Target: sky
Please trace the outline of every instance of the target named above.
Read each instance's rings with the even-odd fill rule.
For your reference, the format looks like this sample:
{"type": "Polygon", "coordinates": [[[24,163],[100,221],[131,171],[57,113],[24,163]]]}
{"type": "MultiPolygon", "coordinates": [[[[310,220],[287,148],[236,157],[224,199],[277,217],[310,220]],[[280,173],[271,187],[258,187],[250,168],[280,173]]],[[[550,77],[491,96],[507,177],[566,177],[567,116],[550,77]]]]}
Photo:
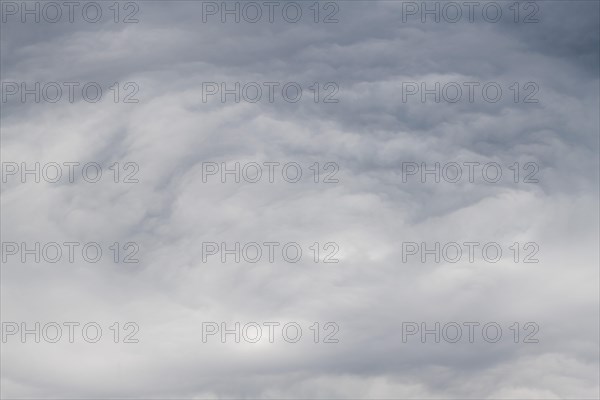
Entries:
{"type": "Polygon", "coordinates": [[[287,1],[138,1],[0,2],[1,158],[1,396],[5,398],[250,399],[597,399],[600,395],[599,164],[600,100],[600,3],[596,1],[287,1]]]}

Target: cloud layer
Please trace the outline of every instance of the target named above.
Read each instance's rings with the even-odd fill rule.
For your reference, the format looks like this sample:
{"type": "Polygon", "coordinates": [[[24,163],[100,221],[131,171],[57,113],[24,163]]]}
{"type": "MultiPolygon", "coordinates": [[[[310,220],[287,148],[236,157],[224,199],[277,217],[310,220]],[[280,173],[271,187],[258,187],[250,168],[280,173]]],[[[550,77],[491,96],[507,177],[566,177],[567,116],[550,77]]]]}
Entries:
{"type": "Polygon", "coordinates": [[[20,22],[19,15],[7,15],[1,26],[3,96],[11,83],[79,82],[74,101],[21,101],[20,93],[2,102],[2,159],[4,172],[14,164],[63,164],[63,180],[36,183],[30,174],[24,184],[18,172],[2,182],[2,243],[97,242],[105,252],[98,263],[21,261],[20,255],[8,255],[2,265],[2,323],[97,322],[104,330],[99,343],[87,343],[77,330],[74,343],[22,342],[18,333],[2,343],[2,395],[8,398],[596,398],[599,396],[599,274],[598,273],[599,4],[591,1],[519,2],[517,23],[509,2],[494,2],[504,11],[498,23],[487,22],[478,7],[472,22],[465,16],[457,24],[429,17],[421,23],[421,2],[349,1],[319,3],[318,24],[312,2],[295,2],[303,10],[301,21],[290,23],[279,13],[289,2],[280,2],[272,22],[222,22],[219,14],[205,16],[207,1],[137,1],[136,24],[121,20],[135,9],[121,3],[118,24],[109,3],[101,3],[104,18],[96,24],[75,15],[75,22],[20,22]],[[296,322],[303,328],[302,341],[287,343],[277,329],[274,343],[222,342],[217,334],[202,342],[203,323],[296,322]],[[218,253],[203,262],[203,243],[280,242],[274,262],[234,262],[231,254],[224,264],[218,253]],[[435,342],[431,334],[423,344],[419,333],[403,342],[403,323],[480,323],[474,342],[435,342]],[[480,242],[473,262],[407,258],[407,244],[480,242]],[[264,90],[260,101],[206,98],[207,82],[232,88],[255,81],[264,90]],[[219,174],[207,175],[207,163],[262,166],[263,179],[251,184],[242,175],[238,184],[230,173],[225,184],[219,174]],[[414,84],[430,89],[457,82],[464,96],[454,103],[421,94],[402,96],[414,84]],[[81,176],[80,165],[69,183],[63,162],[94,162],[102,166],[102,180],[90,184],[81,176]],[[135,321],[139,343],[114,343],[110,325],[135,321]],[[462,166],[462,178],[456,184],[430,173],[422,183],[421,168],[447,167],[448,176],[455,176],[450,162],[462,166]],[[104,89],[102,99],[92,104],[81,97],[81,86],[96,81],[104,89]],[[298,243],[304,252],[298,263],[285,262],[279,250],[286,243],[298,243]],[[118,264],[110,245],[135,242],[139,263],[122,263],[132,248],[120,250],[118,264]],[[479,331],[487,322],[502,326],[502,339],[495,344],[483,339],[479,331]],[[499,262],[488,262],[480,252],[484,243],[498,243],[504,251],[499,262]],[[281,88],[292,81],[303,88],[298,103],[283,99],[281,88]],[[303,176],[294,184],[280,174],[285,163],[298,163],[303,176]],[[481,89],[490,82],[502,88],[502,99],[487,101],[481,89]],[[338,343],[323,343],[326,322],[336,322],[338,343]],[[122,183],[135,168],[125,168],[127,161],[139,166],[138,183],[122,183]],[[502,178],[494,182],[494,169],[482,176],[483,165],[501,166],[502,178]],[[265,163],[276,162],[274,182],[269,182],[265,163]],[[323,263],[335,242],[337,263],[323,263]],[[270,103],[265,82],[278,82],[270,103]],[[522,342],[538,325],[537,343],[522,342]],[[319,322],[320,343],[315,343],[311,326],[319,322]],[[466,82],[477,83],[470,102],[466,82]],[[318,263],[310,246],[318,242],[318,263]],[[123,102],[133,91],[137,103],[123,102]],[[522,262],[534,252],[537,263],[522,262]],[[473,183],[465,163],[473,163],[473,183]],[[519,322],[517,344],[514,339],[514,323],[519,322]],[[524,24],[530,14],[540,21],[524,24]],[[332,14],[338,23],[323,23],[332,14]]]}

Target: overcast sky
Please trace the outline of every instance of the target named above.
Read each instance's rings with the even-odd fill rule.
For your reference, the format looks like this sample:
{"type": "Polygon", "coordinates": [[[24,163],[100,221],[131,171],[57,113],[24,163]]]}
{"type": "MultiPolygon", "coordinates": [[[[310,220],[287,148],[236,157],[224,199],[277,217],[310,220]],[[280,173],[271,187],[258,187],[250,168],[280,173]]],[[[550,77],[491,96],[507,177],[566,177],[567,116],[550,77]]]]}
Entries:
{"type": "Polygon", "coordinates": [[[1,395],[5,398],[196,398],[595,399],[599,397],[599,115],[600,9],[595,1],[478,2],[471,11],[461,0],[454,9],[441,2],[363,1],[276,1],[271,9],[260,0],[261,15],[241,1],[239,22],[220,8],[235,9],[236,2],[166,1],[120,2],[117,16],[113,2],[78,2],[69,21],[68,6],[58,0],[62,14],[39,2],[39,23],[16,2],[1,1],[2,146],[1,395]],[[232,329],[253,322],[262,326],[262,339],[255,343],[219,333],[205,337],[208,321],[232,329]],[[214,246],[233,248],[259,242],[263,258],[253,263],[256,248],[249,245],[239,261],[214,246]],[[35,323],[62,325],[62,338],[50,344],[56,328],[21,337],[23,327],[35,331],[35,323]],[[303,333],[298,343],[288,343],[280,330],[285,323],[297,323],[303,333]],[[99,262],[85,261],[80,250],[87,243],[98,243],[103,252],[99,262]],[[88,322],[102,327],[102,339],[88,344],[80,330],[88,322]],[[295,263],[281,256],[285,243],[301,247],[303,256],[295,263]],[[490,323],[503,329],[499,341],[486,340],[480,329],[490,323]],[[437,344],[433,334],[421,337],[422,322],[427,329],[449,326],[437,344]],[[97,162],[103,175],[95,184],[93,168],[82,178],[82,165],[97,162]],[[221,179],[222,167],[233,169],[240,163],[239,184],[232,173],[221,179]],[[280,323],[270,344],[266,322],[280,323]],[[462,327],[462,338],[451,344],[454,333],[452,321],[462,327]],[[40,242],[39,263],[22,248],[32,249],[40,242]],[[278,242],[272,263],[265,242],[278,242]],[[221,89],[234,90],[240,82],[240,102],[221,89]],[[40,162],[40,182],[22,168],[34,169],[40,162]],[[53,263],[54,254],[53,241],[61,245],[62,257],[53,263]],[[441,258],[423,251],[438,242],[441,258]],[[470,261],[465,242],[479,242],[470,261]],[[73,344],[68,340],[68,322],[76,322],[73,344]],[[77,242],[71,263],[65,242],[77,242]],[[433,171],[439,162],[439,183],[433,173],[421,175],[423,167],[433,171]],[[466,322],[478,323],[470,343],[466,322]],[[137,325],[136,343],[123,343],[137,325]],[[61,165],[62,178],[50,183],[56,167],[61,165]],[[457,242],[464,254],[454,263],[455,246],[457,242]],[[102,87],[102,97],[93,103],[96,85],[102,87]],[[439,10],[439,22],[423,9],[439,10]],[[69,183],[69,162],[78,162],[69,183]],[[314,344],[314,323],[318,322],[319,342],[314,344]],[[137,263],[122,262],[134,251],[137,263]],[[486,256],[481,249],[491,242],[493,248],[486,256]],[[65,82],[73,82],[73,102],[65,82]],[[492,262],[496,245],[503,255],[492,262]],[[113,242],[120,248],[115,264],[113,242]],[[263,176],[254,180],[258,163],[263,176]],[[120,334],[114,343],[114,322],[120,334]],[[38,81],[40,102],[34,101],[38,81]]]}

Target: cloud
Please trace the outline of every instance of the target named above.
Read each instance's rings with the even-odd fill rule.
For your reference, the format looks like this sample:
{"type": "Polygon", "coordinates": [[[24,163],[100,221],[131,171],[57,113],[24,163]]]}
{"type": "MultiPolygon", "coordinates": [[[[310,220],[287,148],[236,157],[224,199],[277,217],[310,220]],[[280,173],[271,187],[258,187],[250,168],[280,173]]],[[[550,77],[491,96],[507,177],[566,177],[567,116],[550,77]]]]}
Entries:
{"type": "Polygon", "coordinates": [[[535,398],[598,398],[598,255],[599,5],[591,1],[519,2],[522,14],[537,4],[539,23],[515,23],[508,3],[500,3],[504,13],[500,21],[421,22],[418,16],[403,23],[403,2],[344,1],[320,4],[320,19],[339,8],[337,24],[314,23],[312,4],[302,2],[303,19],[292,24],[276,13],[274,23],[221,23],[218,15],[202,23],[202,2],[140,1],[136,24],[113,23],[109,4],[102,3],[105,18],[98,22],[21,23],[14,17],[1,25],[3,91],[9,82],[79,82],[73,103],[64,95],[56,104],[12,95],[2,106],[2,163],[34,165],[61,164],[63,176],[58,184],[12,174],[2,185],[2,243],[80,242],[73,261],[35,263],[12,254],[2,265],[2,322],[49,323],[79,322],[74,343],[68,343],[66,326],[60,343],[21,341],[15,334],[2,344],[2,395],[8,398],[535,398]],[[264,327],[260,343],[221,341],[219,334],[202,341],[203,322],[224,322],[228,328],[254,322],[264,327]],[[231,247],[257,242],[263,250],[261,262],[221,262],[220,253],[203,261],[203,242],[231,247]],[[459,243],[464,253],[459,262],[422,260],[419,253],[404,261],[407,243],[459,243]],[[403,343],[403,325],[408,321],[429,329],[455,322],[464,330],[458,344],[413,334],[403,343]],[[235,101],[232,93],[221,103],[220,92],[204,101],[206,81],[231,88],[254,82],[263,89],[261,101],[235,101]],[[464,95],[454,103],[419,94],[403,98],[407,83],[425,84],[428,89],[456,82],[464,95]],[[79,329],[87,322],[98,322],[104,333],[99,343],[87,343],[79,329]],[[279,329],[291,321],[303,328],[300,342],[288,344],[279,329]],[[87,262],[80,251],[84,243],[97,243],[104,250],[100,262],[87,262]],[[80,90],[88,82],[97,82],[104,92],[100,102],[86,101],[80,90]],[[303,250],[300,262],[288,262],[280,251],[285,243],[297,243],[303,250]],[[504,254],[499,262],[487,262],[481,250],[485,243],[498,243],[504,254]],[[492,344],[481,333],[482,325],[495,322],[502,328],[502,340],[492,344]],[[499,102],[485,101],[481,88],[490,81],[503,88],[499,102]],[[90,183],[81,168],[92,161],[103,167],[100,182],[90,183]],[[280,90],[290,81],[303,88],[299,102],[287,101],[280,90]],[[262,179],[252,184],[241,171],[252,162],[261,166],[262,179]],[[139,343],[123,343],[127,322],[137,323],[139,343]],[[282,171],[289,162],[299,165],[303,175],[294,183],[282,171]],[[279,322],[273,344],[267,340],[265,322],[279,322]],[[221,168],[234,169],[240,163],[239,184],[231,173],[222,184],[221,168]],[[485,174],[484,165],[501,167],[498,183],[485,174]],[[336,322],[338,343],[322,343],[334,327],[326,322],[336,322]],[[463,243],[480,242],[471,263],[463,243]],[[479,322],[472,344],[467,338],[469,322],[479,322]],[[79,162],[71,184],[65,162],[79,162]],[[266,242],[280,242],[270,263],[266,242]],[[461,167],[462,179],[451,183],[454,171],[452,162],[461,167]],[[465,82],[479,83],[470,102],[465,82]],[[268,82],[278,82],[272,102],[268,100],[268,82]],[[216,163],[220,171],[207,177],[206,163],[216,163]],[[114,323],[119,321],[119,343],[114,343],[114,323]],[[139,258],[140,263],[123,263],[126,256],[139,258]],[[529,333],[539,343],[522,343],[529,333]],[[267,163],[276,163],[272,181],[267,163]],[[131,93],[138,103],[123,102],[131,93]],[[314,343],[316,321],[320,343],[314,343]],[[409,164],[420,169],[408,175],[409,164]],[[526,256],[540,261],[525,264],[526,256]],[[324,263],[328,256],[340,262],[324,263]]]}

